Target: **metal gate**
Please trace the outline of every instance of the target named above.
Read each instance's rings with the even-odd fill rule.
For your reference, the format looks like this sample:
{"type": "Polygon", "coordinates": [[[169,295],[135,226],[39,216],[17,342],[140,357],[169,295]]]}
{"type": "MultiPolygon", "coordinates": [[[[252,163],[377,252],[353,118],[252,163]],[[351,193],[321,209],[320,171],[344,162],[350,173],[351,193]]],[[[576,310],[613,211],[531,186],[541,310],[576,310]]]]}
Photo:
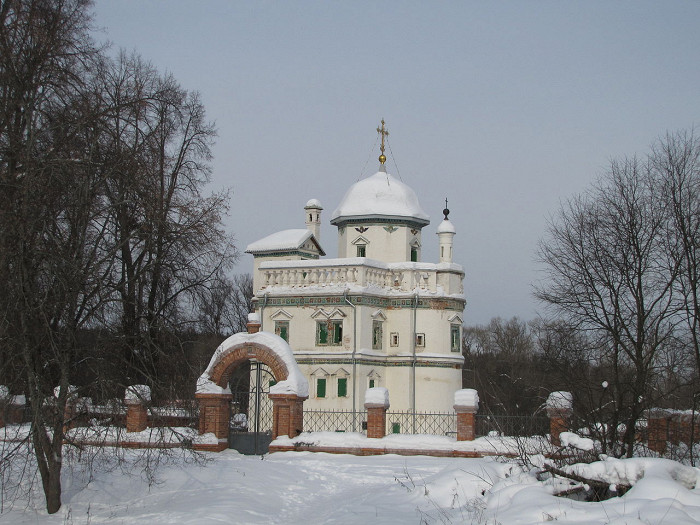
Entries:
{"type": "Polygon", "coordinates": [[[233,396],[231,407],[231,414],[229,434],[229,448],[233,448],[243,454],[255,455],[267,453],[272,439],[273,417],[273,405],[268,395],[270,387],[276,383],[275,378],[268,366],[256,360],[250,360],[247,366],[242,366],[232,374],[230,385],[233,396]]]}

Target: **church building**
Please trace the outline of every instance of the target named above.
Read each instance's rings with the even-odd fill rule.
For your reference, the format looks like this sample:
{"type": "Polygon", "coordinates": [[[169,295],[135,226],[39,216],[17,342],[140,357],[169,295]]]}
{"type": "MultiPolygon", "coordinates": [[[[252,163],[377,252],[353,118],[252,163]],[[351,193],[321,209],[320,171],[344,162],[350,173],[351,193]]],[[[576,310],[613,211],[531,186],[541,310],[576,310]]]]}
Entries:
{"type": "Polygon", "coordinates": [[[366,388],[385,386],[390,392],[391,410],[445,412],[452,411],[454,392],[462,387],[461,335],[464,309],[463,268],[452,260],[453,239],[456,232],[445,208],[444,216],[435,233],[439,238],[438,262],[423,262],[422,235],[429,232],[430,220],[412,189],[386,171],[385,138],[388,133],[382,120],[380,165],[378,172],[353,184],[330,216],[330,223],[338,228],[338,255],[328,259],[321,245],[320,230],[323,209],[318,199],[310,199],[304,208],[305,228],[280,231],[250,244],[245,251],[254,257],[254,303],[261,322],[261,330],[275,333],[288,342],[300,368],[309,381],[310,391],[305,408],[333,410],[362,410],[366,388]]]}

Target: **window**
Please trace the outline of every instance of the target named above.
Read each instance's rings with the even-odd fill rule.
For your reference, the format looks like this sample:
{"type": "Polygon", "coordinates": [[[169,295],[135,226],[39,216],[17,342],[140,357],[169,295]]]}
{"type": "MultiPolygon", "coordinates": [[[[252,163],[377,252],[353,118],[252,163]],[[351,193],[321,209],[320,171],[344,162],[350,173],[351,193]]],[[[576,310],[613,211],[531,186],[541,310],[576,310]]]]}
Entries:
{"type": "Polygon", "coordinates": [[[369,382],[369,388],[374,388],[375,386],[375,381],[374,379],[370,379],[369,382]]]}
{"type": "Polygon", "coordinates": [[[392,433],[396,434],[400,433],[400,423],[397,422],[393,422],[392,425],[392,433]]]}
{"type": "Polygon", "coordinates": [[[347,395],[347,378],[338,378],[338,397],[346,397],[347,395]]]}
{"type": "Polygon", "coordinates": [[[382,322],[374,319],[372,330],[372,349],[378,350],[382,349],[382,322]]]}
{"type": "Polygon", "coordinates": [[[418,251],[416,247],[411,247],[410,260],[413,262],[417,262],[418,260],[418,251]]]}
{"type": "Polygon", "coordinates": [[[329,320],[327,321],[321,321],[317,322],[317,332],[316,343],[320,346],[330,345],[335,346],[340,346],[342,343],[342,320],[329,320]]]}
{"type": "Polygon", "coordinates": [[[390,346],[395,347],[399,346],[399,334],[396,332],[392,332],[390,336],[390,346]]]}
{"type": "Polygon", "coordinates": [[[287,342],[289,342],[289,321],[275,321],[275,334],[282,338],[287,342]]]}
{"type": "Polygon", "coordinates": [[[356,246],[357,250],[357,257],[366,257],[366,245],[358,245],[356,246]]]}
{"type": "Polygon", "coordinates": [[[419,334],[416,334],[416,346],[419,347],[424,347],[425,345],[425,334],[421,333],[417,333],[419,334]]]}
{"type": "Polygon", "coordinates": [[[325,398],[326,396],[326,379],[324,378],[318,378],[316,382],[316,397],[319,398],[325,398]]]}
{"type": "Polygon", "coordinates": [[[269,381],[269,386],[268,384],[269,388],[270,388],[277,384],[277,381],[273,379],[272,379],[270,380],[269,381]]]}
{"type": "Polygon", "coordinates": [[[460,325],[452,324],[451,327],[451,352],[461,352],[461,344],[460,325]]]}

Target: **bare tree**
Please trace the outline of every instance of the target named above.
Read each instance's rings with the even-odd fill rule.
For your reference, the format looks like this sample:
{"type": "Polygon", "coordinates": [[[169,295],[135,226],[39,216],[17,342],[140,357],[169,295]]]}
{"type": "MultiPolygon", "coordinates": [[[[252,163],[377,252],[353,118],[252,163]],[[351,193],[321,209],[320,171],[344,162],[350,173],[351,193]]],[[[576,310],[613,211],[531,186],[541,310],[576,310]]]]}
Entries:
{"type": "Polygon", "coordinates": [[[655,175],[659,178],[661,191],[659,197],[666,204],[669,214],[667,235],[669,256],[678,265],[679,271],[674,285],[679,303],[679,314],[682,318],[689,335],[688,342],[695,359],[696,376],[700,379],[700,139],[692,130],[668,134],[653,146],[650,158],[655,175]]]}
{"type": "Polygon", "coordinates": [[[539,258],[544,265],[546,277],[536,291],[536,296],[550,306],[555,314],[562,317],[578,329],[589,333],[605,347],[605,357],[609,363],[616,383],[623,382],[624,372],[633,372],[628,387],[618,401],[624,414],[626,454],[632,455],[637,421],[653,400],[652,384],[661,351],[674,337],[674,284],[678,274],[678,264],[668,257],[665,247],[668,218],[666,207],[659,199],[659,181],[655,178],[650,164],[633,158],[611,163],[608,173],[587,194],[568,200],[550,223],[546,237],[539,245],[539,258]]]}
{"type": "Polygon", "coordinates": [[[200,329],[203,333],[221,336],[228,336],[246,330],[248,315],[253,309],[253,282],[251,274],[236,274],[230,280],[226,275],[221,275],[200,295],[198,307],[200,319],[200,329]]]}

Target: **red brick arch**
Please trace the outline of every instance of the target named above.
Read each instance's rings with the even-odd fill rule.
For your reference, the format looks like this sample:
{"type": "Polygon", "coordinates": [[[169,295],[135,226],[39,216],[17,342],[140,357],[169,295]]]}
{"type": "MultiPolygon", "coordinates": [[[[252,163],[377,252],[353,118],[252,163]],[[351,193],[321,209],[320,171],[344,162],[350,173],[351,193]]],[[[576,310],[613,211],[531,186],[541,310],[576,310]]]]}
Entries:
{"type": "Polygon", "coordinates": [[[251,359],[256,359],[269,367],[277,382],[285,381],[289,374],[287,366],[281,358],[274,352],[266,346],[257,343],[249,342],[245,342],[236,345],[229,351],[214,365],[210,374],[211,381],[223,388],[227,386],[231,373],[242,363],[251,359]]]}

